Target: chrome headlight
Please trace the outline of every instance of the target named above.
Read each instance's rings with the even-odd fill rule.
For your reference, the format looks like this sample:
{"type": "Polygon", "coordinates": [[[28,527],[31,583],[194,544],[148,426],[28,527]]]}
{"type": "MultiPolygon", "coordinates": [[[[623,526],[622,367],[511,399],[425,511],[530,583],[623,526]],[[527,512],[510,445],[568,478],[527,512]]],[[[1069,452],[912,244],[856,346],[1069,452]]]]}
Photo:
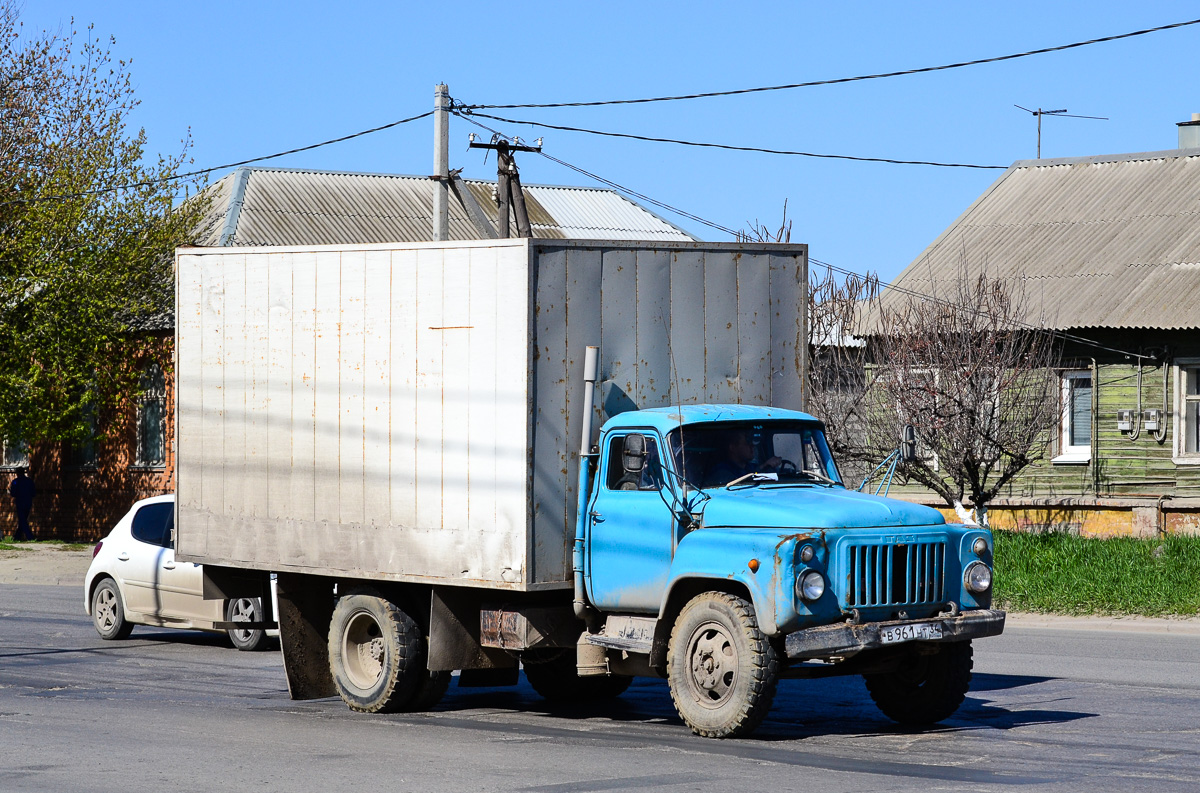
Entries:
{"type": "Polygon", "coordinates": [[[818,572],[814,570],[809,570],[801,575],[798,579],[796,585],[796,593],[801,599],[811,602],[820,599],[823,595],[825,591],[825,584],[824,577],[818,572]]]}
{"type": "Polygon", "coordinates": [[[988,544],[985,538],[979,537],[973,542],[972,551],[978,556],[982,557],[988,552],[988,544]]]}
{"type": "Polygon", "coordinates": [[[801,549],[799,555],[800,560],[805,563],[809,562],[815,557],[815,550],[812,545],[804,545],[801,549]]]}
{"type": "Polygon", "coordinates": [[[992,571],[987,565],[979,561],[974,561],[967,566],[964,573],[964,584],[966,589],[973,593],[985,593],[992,587],[992,571]]]}

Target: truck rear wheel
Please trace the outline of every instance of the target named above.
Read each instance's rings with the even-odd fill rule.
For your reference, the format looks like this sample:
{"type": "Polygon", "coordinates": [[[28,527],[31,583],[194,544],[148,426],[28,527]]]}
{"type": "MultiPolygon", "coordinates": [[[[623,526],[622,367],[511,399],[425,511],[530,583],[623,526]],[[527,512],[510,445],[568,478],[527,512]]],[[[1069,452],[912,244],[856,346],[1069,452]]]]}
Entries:
{"type": "Polygon", "coordinates": [[[878,707],[887,717],[901,724],[918,726],[937,723],[951,716],[961,705],[969,688],[972,666],[972,649],[970,641],[941,644],[933,654],[914,653],[896,670],[884,673],[864,675],[864,681],[871,696],[878,707]]]}
{"type": "Polygon", "coordinates": [[[351,709],[362,712],[389,712],[430,708],[441,699],[449,682],[449,674],[445,672],[430,673],[426,667],[426,641],[418,624],[395,604],[369,589],[358,589],[340,598],[333,612],[328,643],[331,673],[338,693],[351,709]]]}
{"type": "Polygon", "coordinates": [[[575,654],[571,651],[565,651],[560,655],[548,661],[535,662],[529,661],[524,662],[525,674],[531,685],[542,698],[552,702],[585,702],[612,699],[621,695],[631,685],[632,677],[617,675],[579,677],[577,671],[575,654]]]}
{"type": "Polygon", "coordinates": [[[669,643],[667,665],[671,696],[681,718],[695,733],[704,737],[723,738],[747,735],[759,725],[769,710],[775,693],[778,674],[778,658],[775,646],[759,629],[752,605],[742,598],[719,592],[706,592],[689,601],[677,618],[669,643]]]}

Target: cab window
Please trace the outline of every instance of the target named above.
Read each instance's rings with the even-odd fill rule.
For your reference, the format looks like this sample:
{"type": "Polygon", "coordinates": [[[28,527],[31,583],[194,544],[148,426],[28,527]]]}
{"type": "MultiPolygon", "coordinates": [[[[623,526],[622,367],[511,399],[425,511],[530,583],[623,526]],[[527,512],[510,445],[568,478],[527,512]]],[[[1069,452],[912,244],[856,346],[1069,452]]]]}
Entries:
{"type": "Polygon", "coordinates": [[[132,536],[139,541],[166,548],[172,547],[172,536],[174,509],[174,503],[167,502],[145,505],[134,514],[131,529],[132,536]]]}
{"type": "Polygon", "coordinates": [[[661,468],[657,442],[653,436],[646,435],[646,447],[647,455],[645,465],[640,473],[628,473],[624,470],[622,462],[622,453],[625,435],[618,435],[611,438],[607,458],[608,462],[605,483],[608,490],[618,490],[658,491],[661,487],[661,468]]]}

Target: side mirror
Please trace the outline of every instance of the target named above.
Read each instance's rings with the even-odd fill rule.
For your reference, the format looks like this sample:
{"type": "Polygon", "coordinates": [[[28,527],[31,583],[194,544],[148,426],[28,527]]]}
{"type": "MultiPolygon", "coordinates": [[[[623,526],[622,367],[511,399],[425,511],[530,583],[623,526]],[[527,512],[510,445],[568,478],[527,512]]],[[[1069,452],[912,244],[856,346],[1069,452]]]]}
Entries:
{"type": "Polygon", "coordinates": [[[629,434],[624,437],[622,453],[622,463],[623,469],[626,473],[635,474],[641,473],[645,465],[647,456],[645,435],[637,434],[629,434]]]}
{"type": "Polygon", "coordinates": [[[905,425],[902,434],[902,440],[900,446],[900,456],[902,461],[906,463],[910,463],[917,460],[917,448],[915,430],[912,425],[905,425]]]}

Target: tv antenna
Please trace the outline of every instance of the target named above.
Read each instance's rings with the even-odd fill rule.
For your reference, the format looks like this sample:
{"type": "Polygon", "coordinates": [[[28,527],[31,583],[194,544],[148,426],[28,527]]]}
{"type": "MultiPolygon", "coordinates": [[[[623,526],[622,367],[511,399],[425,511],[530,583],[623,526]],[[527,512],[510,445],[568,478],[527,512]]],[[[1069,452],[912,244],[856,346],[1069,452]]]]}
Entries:
{"type": "Polygon", "coordinates": [[[1037,117],[1037,159],[1041,159],[1041,138],[1042,116],[1050,116],[1076,118],[1098,120],[1110,120],[1106,117],[1097,117],[1091,116],[1070,114],[1066,109],[1046,110],[1039,108],[1035,110],[1014,104],[1015,107],[1030,113],[1037,117]]]}

